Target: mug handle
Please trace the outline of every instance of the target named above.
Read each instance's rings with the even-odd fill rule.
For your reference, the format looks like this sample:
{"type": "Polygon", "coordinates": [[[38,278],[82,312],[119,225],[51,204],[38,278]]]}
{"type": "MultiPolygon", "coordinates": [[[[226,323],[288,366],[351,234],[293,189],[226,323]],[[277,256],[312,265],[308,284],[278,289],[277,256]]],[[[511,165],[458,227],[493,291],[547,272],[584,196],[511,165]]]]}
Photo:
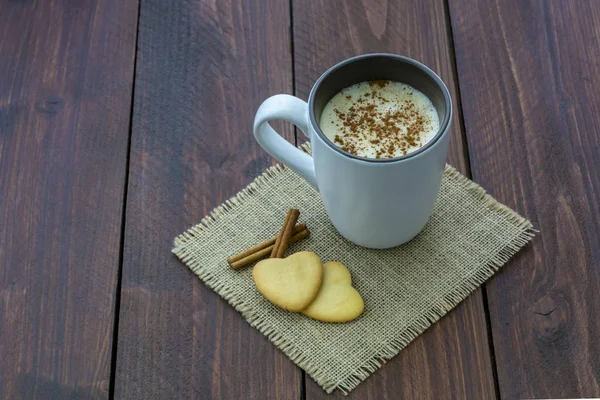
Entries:
{"type": "Polygon", "coordinates": [[[265,150],[272,156],[299,174],[310,183],[313,187],[317,188],[316,178],[313,158],[284,139],[270,126],[269,120],[284,120],[290,122],[298,127],[309,140],[310,136],[308,117],[308,104],[299,98],[289,95],[281,94],[270,97],[263,102],[256,113],[253,130],[255,138],[260,145],[265,150]]]}

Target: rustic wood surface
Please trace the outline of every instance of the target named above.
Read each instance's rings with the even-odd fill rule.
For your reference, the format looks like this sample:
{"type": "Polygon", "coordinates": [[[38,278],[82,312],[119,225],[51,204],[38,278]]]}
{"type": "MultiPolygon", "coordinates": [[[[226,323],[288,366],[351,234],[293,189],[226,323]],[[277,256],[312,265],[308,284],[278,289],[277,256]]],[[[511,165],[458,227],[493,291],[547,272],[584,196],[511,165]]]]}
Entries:
{"type": "Polygon", "coordinates": [[[600,224],[600,3],[581,1],[500,1],[460,0],[450,2],[464,113],[473,177],[501,201],[528,216],[541,232],[535,240],[487,284],[490,315],[501,397],[506,399],[599,397],[600,391],[600,224]]]}
{"type": "Polygon", "coordinates": [[[110,385],[113,327],[119,265],[121,222],[129,129],[137,6],[137,1],[91,0],[80,2],[75,8],[62,2],[2,2],[0,15],[0,177],[0,399],[107,397],[110,385]]]}
{"type": "MultiPolygon", "coordinates": [[[[280,1],[236,2],[142,0],[140,15],[127,206],[115,396],[126,399],[162,398],[287,399],[300,398],[302,372],[261,334],[250,326],[232,307],[198,280],[171,252],[174,237],[198,222],[215,207],[232,196],[273,161],[256,143],[252,134],[252,121],[258,105],[271,94],[292,92],[289,3],[280,1]]],[[[293,141],[293,130],[288,126],[285,133],[293,141]]]]}
{"type": "MultiPolygon", "coordinates": [[[[254,113],[264,98],[277,93],[293,93],[305,100],[318,76],[337,61],[366,52],[392,52],[414,57],[438,72],[452,93],[455,109],[449,161],[503,202],[530,218],[541,233],[498,274],[352,392],[349,398],[372,399],[421,398],[553,398],[600,397],[600,156],[600,1],[403,0],[254,0],[241,2],[141,0],[86,0],[78,1],[0,0],[0,361],[0,398],[52,399],[77,398],[316,399],[341,398],[340,394],[328,395],[170,253],[173,238],[238,191],[274,161],[255,143],[251,131],[254,113]]],[[[292,144],[306,139],[285,123],[274,124],[292,144]]]]}
{"type": "MultiPolygon", "coordinates": [[[[454,75],[454,62],[444,4],[438,1],[408,2],[345,0],[295,0],[294,5],[294,48],[296,95],[306,100],[315,81],[326,69],[338,62],[355,55],[372,52],[388,52],[406,55],[428,65],[441,76],[451,92],[456,109],[460,110],[454,75]],[[349,30],[353,35],[346,35],[349,30]]],[[[437,399],[454,398],[483,398],[490,399],[495,397],[492,364],[489,349],[484,307],[481,290],[477,290],[441,321],[421,335],[395,358],[354,390],[349,397],[358,399],[405,398],[437,399]]],[[[454,112],[449,161],[464,173],[468,173],[462,139],[460,112],[454,112]]],[[[306,399],[331,398],[308,375],[306,381],[306,399]]],[[[334,397],[345,398],[340,392],[334,397]]]]}
{"type": "Polygon", "coordinates": [[[106,0],[84,0],[76,4],[58,1],[2,1],[0,8],[0,399],[103,398],[108,396],[110,386],[114,315],[119,267],[121,229],[132,89],[138,1],[106,0]]]}

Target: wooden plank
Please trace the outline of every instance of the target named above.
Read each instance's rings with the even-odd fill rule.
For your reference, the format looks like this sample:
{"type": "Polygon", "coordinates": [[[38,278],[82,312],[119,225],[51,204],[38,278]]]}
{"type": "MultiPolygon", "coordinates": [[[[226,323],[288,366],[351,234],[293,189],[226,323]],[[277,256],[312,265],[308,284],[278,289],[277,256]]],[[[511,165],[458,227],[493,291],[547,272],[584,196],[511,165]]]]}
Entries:
{"type": "Polygon", "coordinates": [[[474,178],[500,200],[529,217],[540,232],[531,245],[487,285],[490,314],[501,396],[507,399],[600,397],[600,298],[597,291],[600,286],[600,135],[598,129],[600,122],[600,3],[580,1],[546,1],[452,0],[450,4],[466,127],[474,178]]]}
{"type": "Polygon", "coordinates": [[[3,1],[0,6],[0,166],[0,341],[0,398],[108,398],[116,288],[118,275],[124,186],[125,182],[137,16],[137,0],[86,0],[77,2],[50,1],[3,1]]]}
{"type": "MultiPolygon", "coordinates": [[[[271,94],[292,92],[289,3],[280,1],[238,2],[143,0],[141,6],[129,183],[115,395],[119,398],[231,398],[258,399],[271,398],[292,399],[300,397],[302,377],[301,371],[222,299],[199,281],[171,252],[174,237],[198,222],[215,207],[239,191],[273,161],[256,143],[252,134],[253,117],[260,103],[271,94]]],[[[288,125],[283,131],[292,142],[293,130],[288,125]]]]}
{"type": "MultiPolygon", "coordinates": [[[[465,150],[461,141],[460,104],[456,94],[457,90],[453,74],[453,57],[444,3],[437,1],[414,2],[410,1],[310,0],[294,0],[294,22],[295,76],[297,96],[306,99],[315,80],[331,65],[346,58],[363,53],[378,52],[390,52],[405,55],[421,61],[440,74],[452,93],[455,109],[449,161],[462,171],[466,172],[465,150]]],[[[352,392],[350,397],[375,399],[418,398],[495,398],[494,384],[481,289],[477,291],[454,310],[419,337],[396,357],[352,392]]],[[[307,377],[307,399],[329,398],[320,387],[307,377]]]]}

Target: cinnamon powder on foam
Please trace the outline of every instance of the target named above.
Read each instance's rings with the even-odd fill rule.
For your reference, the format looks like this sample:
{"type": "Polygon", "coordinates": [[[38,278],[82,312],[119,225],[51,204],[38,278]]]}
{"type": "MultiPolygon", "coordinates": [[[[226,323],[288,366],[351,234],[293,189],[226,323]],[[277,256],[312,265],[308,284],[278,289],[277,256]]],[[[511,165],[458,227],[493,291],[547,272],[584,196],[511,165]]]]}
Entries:
{"type": "Polygon", "coordinates": [[[432,103],[425,95],[408,85],[391,81],[380,80],[359,83],[344,89],[330,100],[322,113],[320,126],[324,133],[341,149],[355,155],[372,158],[391,158],[407,154],[425,145],[439,130],[439,121],[437,113],[432,103]]]}

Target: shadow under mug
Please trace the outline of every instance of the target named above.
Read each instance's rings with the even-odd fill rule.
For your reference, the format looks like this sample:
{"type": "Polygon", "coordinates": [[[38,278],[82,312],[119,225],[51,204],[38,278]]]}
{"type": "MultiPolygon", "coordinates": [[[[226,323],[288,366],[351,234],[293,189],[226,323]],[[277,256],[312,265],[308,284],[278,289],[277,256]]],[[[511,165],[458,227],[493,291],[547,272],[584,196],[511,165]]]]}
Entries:
{"type": "Polygon", "coordinates": [[[268,153],[299,174],[320,192],[328,217],[340,234],[353,243],[366,247],[383,249],[397,246],[410,240],[422,230],[431,215],[438,195],[447,157],[452,109],[451,97],[442,80],[426,66],[412,59],[398,55],[377,53],[362,55],[345,60],[328,69],[317,81],[311,91],[308,103],[289,95],[276,95],[266,99],[258,109],[254,123],[254,134],[257,141],[268,153]],[[435,137],[419,149],[404,156],[385,159],[374,159],[357,156],[344,151],[329,140],[320,129],[318,121],[325,106],[332,97],[343,89],[357,83],[372,80],[389,80],[405,83],[422,92],[431,100],[439,116],[440,128],[435,137]],[[312,157],[298,149],[281,137],[269,124],[269,120],[286,120],[296,125],[310,140],[312,147],[312,157]]]}

